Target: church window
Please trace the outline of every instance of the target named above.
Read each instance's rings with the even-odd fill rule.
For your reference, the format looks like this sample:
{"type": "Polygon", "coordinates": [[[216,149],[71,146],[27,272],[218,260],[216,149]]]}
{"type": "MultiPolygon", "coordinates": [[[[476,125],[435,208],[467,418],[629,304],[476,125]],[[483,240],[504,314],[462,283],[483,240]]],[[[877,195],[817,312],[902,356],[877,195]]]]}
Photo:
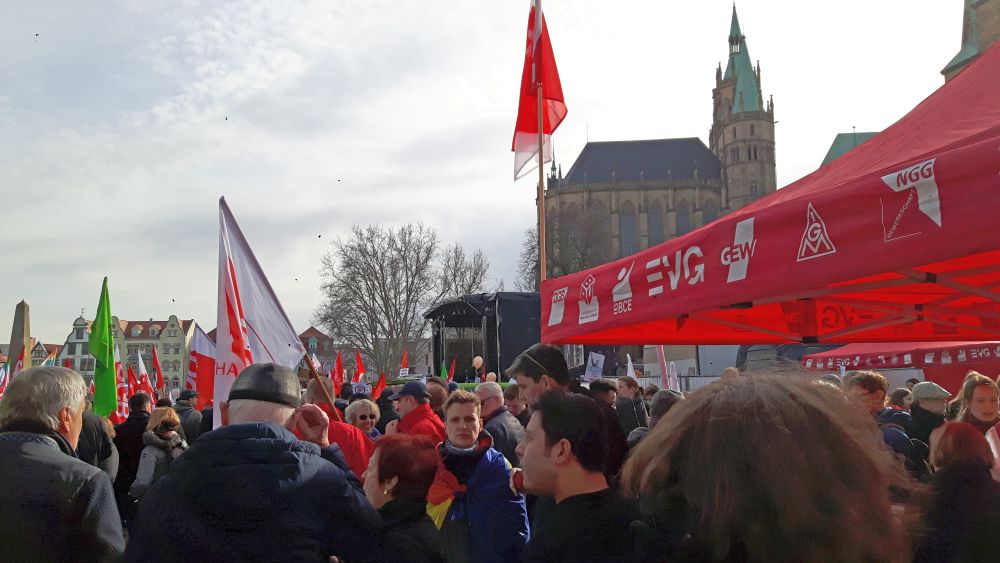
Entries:
{"type": "Polygon", "coordinates": [[[78,328],[74,329],[74,339],[77,340],[82,340],[84,337],[84,329],[82,328],[78,328]]]}
{"type": "Polygon", "coordinates": [[[630,202],[625,202],[619,211],[619,234],[620,256],[627,256],[633,254],[639,250],[639,243],[637,214],[635,206],[630,202]]]}
{"type": "Polygon", "coordinates": [[[702,219],[702,224],[706,225],[713,222],[719,218],[719,206],[713,199],[708,201],[703,204],[702,219]]]}
{"type": "Polygon", "coordinates": [[[692,230],[691,205],[686,200],[682,200],[675,208],[675,234],[678,235],[686,234],[692,230]]]}
{"type": "Polygon", "coordinates": [[[747,147],[747,161],[750,161],[752,158],[751,148],[749,147],[747,147]]]}
{"type": "Polygon", "coordinates": [[[140,326],[136,326],[132,329],[131,333],[133,337],[139,337],[142,331],[142,327],[140,326]]]}
{"type": "Polygon", "coordinates": [[[664,242],[663,215],[663,211],[662,204],[656,199],[647,209],[647,225],[649,246],[651,246],[664,242]]]}
{"type": "Polygon", "coordinates": [[[755,183],[751,183],[750,188],[750,196],[754,196],[758,195],[759,189],[757,184],[755,183]]]}
{"type": "Polygon", "coordinates": [[[751,136],[755,136],[755,127],[752,123],[750,126],[750,134],[751,136]]]}
{"type": "Polygon", "coordinates": [[[753,160],[758,160],[758,153],[757,146],[754,146],[753,149],[753,160]]]}

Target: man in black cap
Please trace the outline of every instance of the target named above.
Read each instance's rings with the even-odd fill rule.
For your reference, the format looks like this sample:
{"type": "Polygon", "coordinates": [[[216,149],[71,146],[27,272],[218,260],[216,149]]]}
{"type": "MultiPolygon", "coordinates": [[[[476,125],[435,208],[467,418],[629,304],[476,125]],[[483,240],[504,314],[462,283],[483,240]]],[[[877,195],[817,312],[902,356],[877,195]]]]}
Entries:
{"type": "Polygon", "coordinates": [[[202,413],[197,409],[198,393],[196,390],[186,389],[181,391],[179,399],[173,407],[180,419],[184,435],[188,444],[193,444],[200,434],[201,430],[202,413]]]}
{"type": "Polygon", "coordinates": [[[398,432],[409,435],[423,435],[428,437],[436,444],[442,442],[446,439],[444,424],[431,408],[429,402],[430,394],[425,384],[419,381],[412,381],[405,384],[403,389],[389,398],[396,406],[396,410],[402,418],[387,424],[385,433],[392,434],[398,432]]]}
{"type": "Polygon", "coordinates": [[[249,561],[324,560],[334,555],[348,560],[363,559],[369,546],[358,538],[370,537],[378,523],[378,514],[368,503],[358,479],[352,474],[338,446],[329,444],[327,415],[316,405],[301,405],[298,377],[290,369],[273,364],[255,364],[240,372],[225,403],[219,404],[223,427],[204,434],[182,455],[172,462],[169,473],[156,482],[142,500],[125,554],[125,560],[156,560],[249,561]]]}

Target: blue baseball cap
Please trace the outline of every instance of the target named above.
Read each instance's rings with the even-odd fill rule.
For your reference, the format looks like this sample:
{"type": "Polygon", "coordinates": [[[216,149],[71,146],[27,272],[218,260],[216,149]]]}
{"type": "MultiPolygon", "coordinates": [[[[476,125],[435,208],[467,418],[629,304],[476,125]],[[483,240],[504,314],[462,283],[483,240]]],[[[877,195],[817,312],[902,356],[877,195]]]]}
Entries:
{"type": "Polygon", "coordinates": [[[404,396],[411,396],[417,398],[430,398],[430,394],[425,384],[419,381],[412,381],[405,384],[402,390],[389,397],[389,400],[394,401],[398,400],[404,396]]]}

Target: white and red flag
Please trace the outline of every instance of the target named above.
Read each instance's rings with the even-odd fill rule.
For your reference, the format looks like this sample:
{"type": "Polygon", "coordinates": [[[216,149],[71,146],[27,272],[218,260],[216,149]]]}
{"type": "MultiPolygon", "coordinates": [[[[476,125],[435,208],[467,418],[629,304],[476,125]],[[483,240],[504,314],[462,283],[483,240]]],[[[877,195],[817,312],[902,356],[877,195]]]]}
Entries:
{"type": "Polygon", "coordinates": [[[25,351],[26,347],[22,347],[20,354],[17,360],[13,363],[13,367],[10,373],[10,377],[17,375],[21,371],[23,371],[25,363],[25,351]]]}
{"type": "Polygon", "coordinates": [[[128,386],[128,382],[122,364],[119,347],[115,343],[115,366],[117,397],[117,410],[109,414],[110,421],[115,425],[120,424],[126,420],[129,414],[129,409],[128,400],[131,394],[128,386]]]}
{"type": "Polygon", "coordinates": [[[7,363],[0,363],[0,397],[2,397],[7,385],[8,380],[7,371],[7,363]]]}
{"type": "Polygon", "coordinates": [[[566,116],[567,112],[555,59],[543,13],[538,7],[538,0],[532,0],[528,23],[525,56],[520,91],[517,117],[511,151],[515,152],[515,169],[514,176],[516,180],[536,169],[539,146],[539,119],[538,96],[541,91],[542,103],[541,114],[543,141],[543,157],[545,162],[552,161],[551,136],[566,116]]]}
{"type": "Polygon", "coordinates": [[[137,360],[138,380],[137,392],[141,391],[149,395],[154,401],[158,399],[158,396],[154,390],[152,385],[141,354],[136,354],[137,360]]]}
{"type": "Polygon", "coordinates": [[[155,376],[155,387],[158,395],[165,396],[164,390],[165,388],[165,384],[164,375],[158,359],[157,348],[155,344],[152,347],[152,358],[153,376],[155,376]]]}
{"type": "Polygon", "coordinates": [[[191,339],[187,373],[185,383],[185,389],[196,390],[206,405],[213,398],[216,348],[201,327],[196,325],[191,339]]]}
{"type": "MultiPolygon", "coordinates": [[[[213,397],[216,405],[227,400],[233,382],[240,371],[254,363],[273,363],[295,369],[305,354],[305,349],[293,328],[277,297],[224,199],[220,197],[219,208],[220,231],[219,244],[219,284],[216,341],[216,359],[213,397]]],[[[214,428],[221,424],[220,410],[216,407],[214,428]]]]}

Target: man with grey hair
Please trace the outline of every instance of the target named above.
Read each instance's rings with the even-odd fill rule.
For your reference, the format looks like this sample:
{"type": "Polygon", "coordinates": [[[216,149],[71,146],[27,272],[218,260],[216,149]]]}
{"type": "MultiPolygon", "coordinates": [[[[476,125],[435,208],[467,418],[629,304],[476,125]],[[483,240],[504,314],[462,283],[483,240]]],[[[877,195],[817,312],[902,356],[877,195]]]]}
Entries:
{"type": "Polygon", "coordinates": [[[124,539],[110,479],[106,473],[76,458],[75,453],[83,423],[85,388],[83,379],[77,372],[61,367],[36,367],[24,371],[11,380],[0,402],[0,520],[3,532],[0,541],[0,559],[32,561],[101,561],[119,559],[124,549],[124,539]]]}
{"type": "Polygon", "coordinates": [[[140,503],[125,554],[126,561],[143,560],[183,561],[193,557],[202,561],[252,561],[325,560],[335,555],[349,561],[363,558],[369,545],[360,539],[371,537],[378,523],[378,515],[366,499],[361,484],[349,468],[339,448],[329,443],[327,415],[316,405],[301,405],[299,380],[293,370],[274,364],[253,364],[242,371],[233,384],[226,402],[219,404],[223,426],[205,434],[171,464],[169,472],[152,486],[140,503]]]}
{"type": "Polygon", "coordinates": [[[493,447],[498,451],[515,467],[520,467],[520,461],[516,451],[517,446],[525,438],[524,429],[516,417],[510,413],[506,405],[503,390],[498,383],[492,381],[479,384],[476,388],[476,393],[481,403],[481,414],[484,429],[490,434],[494,442],[493,447]]]}

